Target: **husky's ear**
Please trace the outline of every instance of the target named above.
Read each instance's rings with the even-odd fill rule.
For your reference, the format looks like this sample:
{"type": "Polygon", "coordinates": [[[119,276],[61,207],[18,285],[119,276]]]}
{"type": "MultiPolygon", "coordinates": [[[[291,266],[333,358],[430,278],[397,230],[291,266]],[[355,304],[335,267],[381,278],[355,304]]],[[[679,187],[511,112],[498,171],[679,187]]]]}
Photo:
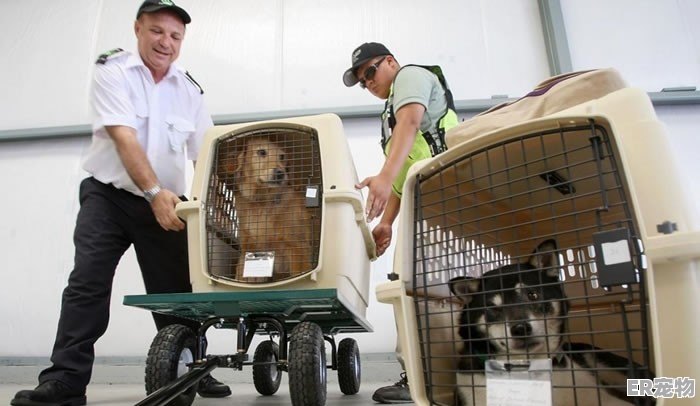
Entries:
{"type": "Polygon", "coordinates": [[[468,305],[474,297],[471,295],[481,290],[481,280],[469,277],[460,276],[450,279],[449,284],[450,290],[454,296],[458,298],[464,305],[468,305]]]}
{"type": "Polygon", "coordinates": [[[533,252],[529,260],[530,265],[537,269],[546,269],[547,276],[554,278],[559,278],[559,262],[557,248],[557,242],[553,239],[549,239],[538,245],[538,247],[533,252]]]}

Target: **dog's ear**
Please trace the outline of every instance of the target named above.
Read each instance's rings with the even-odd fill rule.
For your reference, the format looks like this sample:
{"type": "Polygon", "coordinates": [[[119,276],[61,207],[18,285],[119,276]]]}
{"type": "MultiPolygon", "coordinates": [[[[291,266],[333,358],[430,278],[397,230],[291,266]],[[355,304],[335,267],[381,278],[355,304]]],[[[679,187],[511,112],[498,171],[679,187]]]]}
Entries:
{"type": "Polygon", "coordinates": [[[231,179],[240,168],[240,162],[239,155],[245,148],[245,138],[233,137],[235,138],[229,138],[222,141],[217,145],[217,172],[220,176],[231,179]]]}
{"type": "Polygon", "coordinates": [[[236,158],[233,154],[227,153],[220,151],[217,157],[217,172],[220,176],[224,177],[228,177],[234,174],[236,169],[236,158]]]}
{"type": "Polygon", "coordinates": [[[235,183],[234,176],[236,165],[236,153],[229,141],[222,141],[217,146],[215,168],[216,174],[220,180],[222,180],[226,185],[231,186],[235,183]]]}
{"type": "Polygon", "coordinates": [[[557,248],[557,242],[553,239],[549,239],[537,245],[538,246],[533,252],[528,262],[532,266],[537,269],[546,269],[546,274],[548,277],[557,278],[559,277],[559,258],[557,248]]]}
{"type": "Polygon", "coordinates": [[[459,276],[451,279],[449,282],[449,287],[452,294],[460,300],[464,305],[468,305],[471,301],[474,293],[481,291],[481,280],[470,277],[459,276]]]}
{"type": "Polygon", "coordinates": [[[248,150],[246,139],[244,138],[239,146],[237,154],[235,158],[235,164],[234,173],[239,180],[241,172],[245,166],[246,157],[248,150]]]}

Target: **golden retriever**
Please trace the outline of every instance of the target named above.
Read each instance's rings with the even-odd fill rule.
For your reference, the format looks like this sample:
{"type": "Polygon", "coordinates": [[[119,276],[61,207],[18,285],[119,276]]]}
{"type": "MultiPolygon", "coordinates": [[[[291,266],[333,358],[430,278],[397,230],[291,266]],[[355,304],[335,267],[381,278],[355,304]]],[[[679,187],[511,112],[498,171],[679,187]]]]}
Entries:
{"type": "Polygon", "coordinates": [[[236,159],[225,159],[220,152],[218,170],[219,174],[233,189],[241,256],[236,267],[235,276],[237,280],[248,282],[272,282],[299,275],[312,269],[312,252],[311,218],[310,209],[305,208],[305,195],[303,190],[296,190],[291,186],[288,162],[289,157],[280,145],[264,136],[249,136],[237,141],[238,145],[236,159]],[[245,253],[261,253],[274,252],[274,264],[272,277],[244,277],[245,253]]]}

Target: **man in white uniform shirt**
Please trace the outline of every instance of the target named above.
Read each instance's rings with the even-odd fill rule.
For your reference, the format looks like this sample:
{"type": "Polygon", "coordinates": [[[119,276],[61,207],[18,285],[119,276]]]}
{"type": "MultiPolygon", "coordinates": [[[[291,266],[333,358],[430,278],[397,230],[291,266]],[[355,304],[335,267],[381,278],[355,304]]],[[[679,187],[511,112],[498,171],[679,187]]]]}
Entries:
{"type": "MultiPolygon", "coordinates": [[[[74,234],[75,265],[63,294],[62,307],[50,367],[40,373],[38,386],[33,390],[19,391],[11,402],[12,405],[46,405],[77,406],[86,404],[85,390],[90,380],[94,358],[94,343],[105,333],[108,323],[112,282],[118,261],[133,243],[147,293],[190,292],[185,224],[175,214],[175,205],[185,197],[185,160],[195,160],[205,132],[213,124],[204,103],[201,89],[187,73],[172,63],[177,59],[185,33],[185,25],[192,21],[187,12],[169,0],[146,0],[139,9],[134,27],[138,46],[137,55],[118,49],[101,55],[96,64],[91,94],[91,100],[94,117],[92,144],[84,162],[84,169],[92,175],[80,184],[80,206],[74,234]]],[[[229,387],[208,376],[201,380],[197,390],[201,396],[223,397],[231,394],[229,387]]],[[[157,329],[177,322],[197,329],[199,323],[153,313],[157,329]]]]}

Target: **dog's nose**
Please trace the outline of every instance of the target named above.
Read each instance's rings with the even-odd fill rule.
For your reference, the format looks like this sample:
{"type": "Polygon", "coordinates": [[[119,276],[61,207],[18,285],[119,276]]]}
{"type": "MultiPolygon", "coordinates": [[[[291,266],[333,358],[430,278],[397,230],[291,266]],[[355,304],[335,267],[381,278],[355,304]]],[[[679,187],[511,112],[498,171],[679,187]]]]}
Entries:
{"type": "Polygon", "coordinates": [[[277,168],[274,171],[274,180],[277,182],[281,182],[285,180],[285,177],[286,175],[284,170],[277,168]]]}
{"type": "Polygon", "coordinates": [[[531,335],[532,333],[532,328],[530,324],[525,322],[521,323],[519,323],[512,325],[510,329],[511,331],[511,335],[514,337],[527,337],[531,335]]]}

